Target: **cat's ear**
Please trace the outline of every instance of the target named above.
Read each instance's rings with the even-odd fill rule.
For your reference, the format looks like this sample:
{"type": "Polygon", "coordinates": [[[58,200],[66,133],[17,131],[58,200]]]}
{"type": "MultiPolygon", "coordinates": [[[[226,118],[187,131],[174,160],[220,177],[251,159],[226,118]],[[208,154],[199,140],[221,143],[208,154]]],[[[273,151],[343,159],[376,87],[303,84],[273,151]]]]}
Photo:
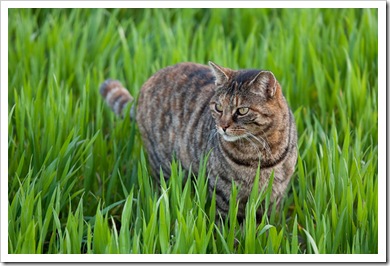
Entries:
{"type": "Polygon", "coordinates": [[[222,84],[226,82],[230,79],[231,73],[232,72],[230,69],[219,66],[216,64],[210,61],[209,60],[209,64],[213,72],[216,79],[215,83],[218,85],[222,84]]]}
{"type": "Polygon", "coordinates": [[[265,92],[267,96],[272,98],[275,95],[277,87],[277,81],[273,73],[269,71],[262,71],[248,84],[253,87],[254,87],[251,91],[256,94],[259,94],[264,95],[264,91],[265,92]]]}

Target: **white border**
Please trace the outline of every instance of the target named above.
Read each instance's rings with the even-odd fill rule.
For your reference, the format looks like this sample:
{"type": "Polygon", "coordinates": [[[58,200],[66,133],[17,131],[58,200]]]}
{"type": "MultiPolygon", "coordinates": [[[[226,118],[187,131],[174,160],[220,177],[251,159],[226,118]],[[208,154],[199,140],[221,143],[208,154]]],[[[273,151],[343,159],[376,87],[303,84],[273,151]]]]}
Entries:
{"type": "Polygon", "coordinates": [[[386,134],[386,29],[386,1],[359,1],[355,2],[345,1],[275,1],[271,2],[247,1],[223,1],[191,1],[187,2],[165,1],[128,1],[124,2],[116,1],[109,2],[61,1],[11,1],[1,1],[1,8],[1,126],[1,202],[1,261],[6,262],[303,262],[385,262],[387,249],[386,240],[386,187],[386,134]],[[340,254],[322,255],[259,255],[255,254],[249,255],[163,255],[111,255],[107,254],[101,255],[32,255],[8,254],[8,155],[7,151],[8,143],[8,32],[8,8],[37,8],[39,7],[62,8],[145,8],[153,7],[158,8],[189,8],[194,7],[217,8],[319,8],[378,8],[378,113],[378,180],[379,184],[378,215],[378,254],[370,255],[344,255],[340,254]]]}
{"type": "Polygon", "coordinates": [[[23,254],[13,254],[7,256],[6,262],[86,262],[106,263],[110,262],[114,263],[123,262],[151,262],[155,263],[168,262],[190,262],[194,263],[217,262],[237,263],[252,262],[324,262],[328,263],[343,262],[384,262],[386,259],[378,255],[356,254],[352,255],[344,254],[303,254],[244,254],[182,254],[73,254],[60,254],[62,255],[48,254],[31,255],[23,254]]]}
{"type": "Polygon", "coordinates": [[[36,8],[40,7],[51,8],[152,8],[192,8],[196,7],[209,8],[374,8],[385,7],[385,1],[92,1],[63,1],[2,1],[2,7],[9,8],[36,8]]]}
{"type": "Polygon", "coordinates": [[[1,242],[1,260],[3,261],[7,254],[8,250],[8,9],[3,8],[3,3],[1,3],[0,15],[1,21],[1,76],[0,80],[1,84],[0,89],[0,121],[1,125],[0,136],[0,143],[1,157],[0,163],[1,183],[0,187],[1,191],[0,195],[1,197],[1,205],[0,209],[1,213],[1,242]]]}
{"type": "Polygon", "coordinates": [[[386,163],[387,158],[386,153],[386,139],[387,135],[386,124],[387,120],[386,105],[387,94],[386,79],[387,68],[386,63],[387,54],[386,49],[386,29],[387,25],[386,20],[386,1],[378,9],[378,253],[386,259],[387,247],[386,239],[387,235],[387,230],[386,223],[387,205],[388,203],[386,199],[387,180],[386,171],[387,166],[386,163]]]}

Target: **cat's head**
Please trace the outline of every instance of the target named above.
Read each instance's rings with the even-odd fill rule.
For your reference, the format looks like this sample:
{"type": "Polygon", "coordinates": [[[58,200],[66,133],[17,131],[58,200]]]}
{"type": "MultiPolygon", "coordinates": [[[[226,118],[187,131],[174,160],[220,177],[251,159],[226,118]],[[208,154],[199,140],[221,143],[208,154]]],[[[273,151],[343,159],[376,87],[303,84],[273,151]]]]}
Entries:
{"type": "Polygon", "coordinates": [[[269,71],[251,70],[233,70],[219,66],[210,61],[209,64],[215,76],[215,93],[210,102],[210,110],[212,115],[215,120],[217,132],[227,141],[233,142],[237,140],[263,135],[274,127],[279,112],[285,110],[283,97],[280,86],[273,73],[269,71]]]}

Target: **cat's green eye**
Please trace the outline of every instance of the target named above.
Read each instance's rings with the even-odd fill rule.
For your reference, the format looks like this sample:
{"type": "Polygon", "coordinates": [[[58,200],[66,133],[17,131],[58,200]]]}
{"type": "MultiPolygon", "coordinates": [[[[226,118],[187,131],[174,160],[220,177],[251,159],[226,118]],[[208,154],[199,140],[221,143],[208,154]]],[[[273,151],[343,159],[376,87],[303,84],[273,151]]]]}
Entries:
{"type": "Polygon", "coordinates": [[[216,103],[215,106],[215,110],[218,112],[222,112],[223,110],[223,108],[221,104],[216,103]]]}
{"type": "Polygon", "coordinates": [[[248,107],[242,107],[237,109],[237,113],[240,115],[244,115],[248,113],[249,109],[248,107]]]}

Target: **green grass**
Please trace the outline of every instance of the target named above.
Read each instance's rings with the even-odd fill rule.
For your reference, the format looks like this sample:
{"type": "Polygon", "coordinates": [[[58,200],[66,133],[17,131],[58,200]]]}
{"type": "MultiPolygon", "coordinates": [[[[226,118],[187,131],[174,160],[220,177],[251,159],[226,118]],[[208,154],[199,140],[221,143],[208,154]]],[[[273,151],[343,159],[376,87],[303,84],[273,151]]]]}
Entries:
{"type": "Polygon", "coordinates": [[[295,253],[378,253],[378,248],[378,60],[378,45],[377,10],[373,9],[155,9],[122,10],[84,9],[10,9],[9,13],[8,132],[8,253],[295,253]],[[172,175],[170,181],[158,187],[150,176],[137,127],[129,118],[119,119],[105,106],[98,92],[99,84],[108,77],[120,79],[134,96],[138,95],[140,87],[157,69],[179,62],[190,61],[206,64],[208,60],[233,68],[259,68],[272,70],[282,85],[284,93],[295,115],[299,136],[299,156],[295,173],[280,210],[273,210],[256,225],[254,211],[261,201],[269,202],[268,187],[259,193],[254,190],[246,208],[247,218],[242,225],[236,220],[237,206],[235,202],[238,188],[233,185],[229,215],[225,221],[216,217],[215,197],[207,193],[207,177],[204,166],[196,178],[186,178],[179,162],[172,161],[172,175]]]}

